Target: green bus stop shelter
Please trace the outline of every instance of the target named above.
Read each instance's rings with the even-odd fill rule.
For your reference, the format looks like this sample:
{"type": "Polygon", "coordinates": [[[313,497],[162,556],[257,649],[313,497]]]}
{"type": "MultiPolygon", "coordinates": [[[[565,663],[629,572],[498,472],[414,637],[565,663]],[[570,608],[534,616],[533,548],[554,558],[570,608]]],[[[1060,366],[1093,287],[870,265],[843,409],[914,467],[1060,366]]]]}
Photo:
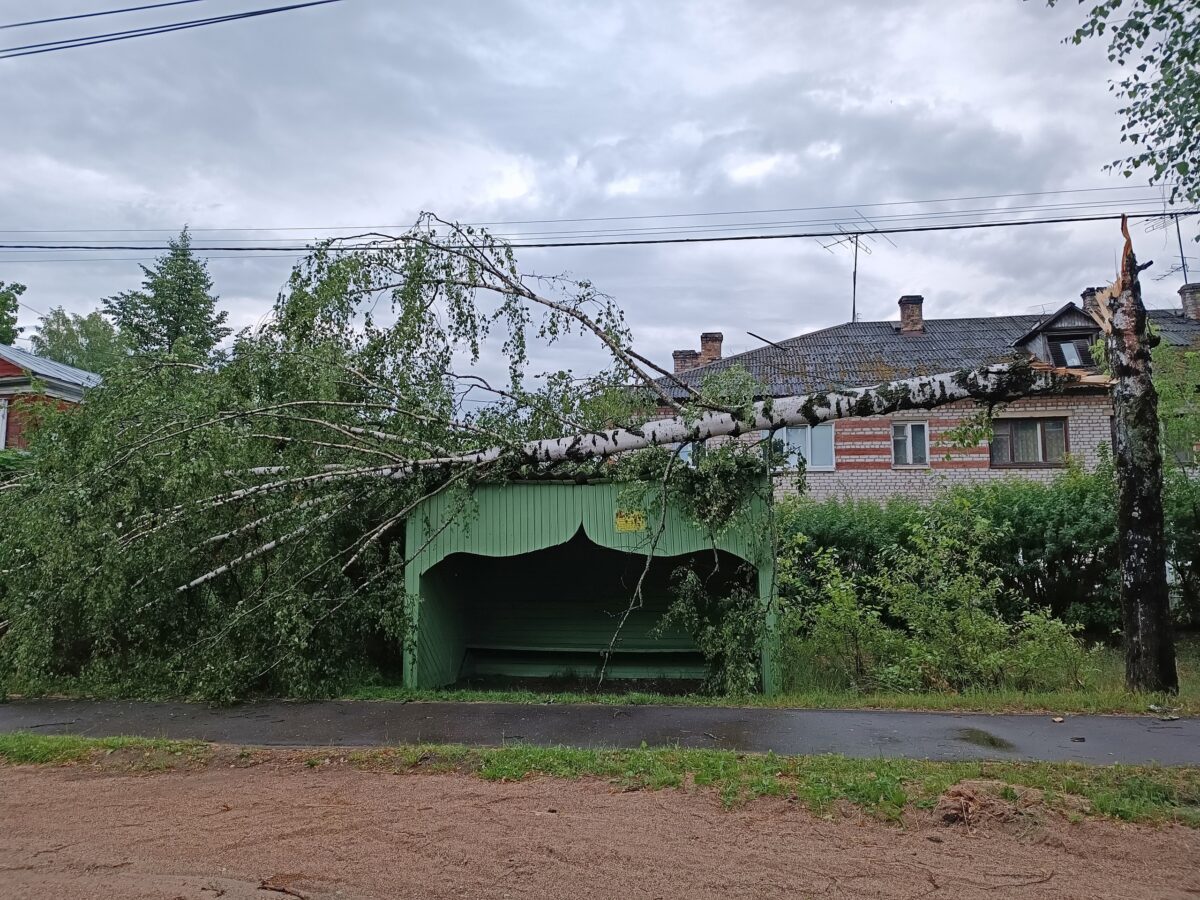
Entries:
{"type": "Polygon", "coordinates": [[[764,548],[763,529],[754,527],[766,515],[766,502],[755,496],[749,505],[751,527],[727,527],[714,537],[671,504],[664,513],[656,499],[645,509],[623,509],[621,484],[601,481],[592,483],[516,482],[475,486],[466,502],[460,494],[442,493],[426,500],[407,521],[405,582],[410,630],[404,657],[404,684],[416,688],[440,687],[470,678],[513,677],[595,676],[612,645],[605,677],[616,679],[687,679],[704,677],[705,663],[692,638],[678,627],[657,628],[670,603],[672,576],[681,565],[700,574],[710,595],[747,585],[764,605],[767,627],[761,650],[761,683],[768,694],[777,688],[772,594],[774,587],[773,557],[764,548]],[[644,572],[643,602],[617,627],[644,572]]]}

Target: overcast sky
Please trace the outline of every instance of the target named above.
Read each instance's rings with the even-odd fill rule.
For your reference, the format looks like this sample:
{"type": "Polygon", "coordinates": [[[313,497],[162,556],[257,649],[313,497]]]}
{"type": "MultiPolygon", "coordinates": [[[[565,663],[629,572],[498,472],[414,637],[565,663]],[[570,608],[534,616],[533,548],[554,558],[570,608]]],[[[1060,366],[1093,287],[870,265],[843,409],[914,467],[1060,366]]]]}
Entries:
{"type": "MultiPolygon", "coordinates": [[[[683,214],[849,205],[873,217],[984,205],[1014,206],[1150,197],[1151,190],[986,200],[935,207],[887,207],[893,202],[1086,188],[1124,188],[1132,183],[1100,169],[1122,152],[1104,47],[1062,45],[1081,17],[1079,7],[1004,0],[969,2],[714,2],[519,0],[346,0],[341,3],[167,35],[0,61],[0,240],[160,238],[188,223],[202,242],[315,236],[334,226],[409,224],[421,209],[473,222],[683,214]],[[282,233],[207,233],[202,228],[312,228],[282,233]],[[17,233],[36,229],[102,229],[96,234],[17,233]],[[163,229],[162,234],[115,232],[111,229],[163,229]]],[[[723,330],[727,353],[759,346],[748,331],[776,340],[850,318],[850,254],[808,239],[697,245],[522,251],[528,269],[588,277],[622,304],[643,350],[669,363],[671,349],[698,346],[699,331],[723,330]]],[[[1112,281],[1117,225],[1104,223],[900,236],[860,260],[859,305],[862,318],[895,318],[900,294],[922,293],[927,317],[1019,313],[1057,307],[1091,284],[1112,281]]],[[[91,311],[102,297],[138,285],[137,252],[35,254],[0,250],[0,280],[25,282],[28,307],[91,311]]],[[[213,255],[209,266],[233,325],[251,325],[269,309],[293,259],[213,255]]],[[[4,47],[275,5],[264,0],[207,0],[170,9],[0,31],[4,47]]],[[[503,226],[506,232],[677,225],[774,223],[823,215],[807,213],[503,226]]],[[[0,0],[0,23],[128,5],[110,0],[0,0]]],[[[1161,274],[1178,261],[1173,234],[1135,226],[1136,249],[1161,274]]],[[[1181,277],[1147,281],[1150,305],[1173,305],[1181,277]]],[[[23,308],[22,325],[36,326],[36,313],[23,308]]]]}

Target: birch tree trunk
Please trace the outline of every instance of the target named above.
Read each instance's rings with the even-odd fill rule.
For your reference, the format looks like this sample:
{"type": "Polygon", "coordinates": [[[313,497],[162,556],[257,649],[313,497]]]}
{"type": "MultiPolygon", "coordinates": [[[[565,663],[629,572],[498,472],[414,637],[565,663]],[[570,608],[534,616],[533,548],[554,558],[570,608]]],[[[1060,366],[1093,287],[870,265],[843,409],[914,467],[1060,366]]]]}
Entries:
{"type": "Polygon", "coordinates": [[[1178,692],[1178,682],[1166,570],[1163,498],[1163,474],[1157,392],[1151,379],[1151,349],[1156,340],[1148,332],[1146,311],[1142,301],[1137,262],[1125,221],[1121,222],[1125,240],[1120,278],[1102,296],[1100,315],[1105,335],[1106,356],[1114,382],[1112,396],[1114,411],[1114,455],[1118,500],[1118,542],[1127,688],[1135,691],[1178,692]]]}

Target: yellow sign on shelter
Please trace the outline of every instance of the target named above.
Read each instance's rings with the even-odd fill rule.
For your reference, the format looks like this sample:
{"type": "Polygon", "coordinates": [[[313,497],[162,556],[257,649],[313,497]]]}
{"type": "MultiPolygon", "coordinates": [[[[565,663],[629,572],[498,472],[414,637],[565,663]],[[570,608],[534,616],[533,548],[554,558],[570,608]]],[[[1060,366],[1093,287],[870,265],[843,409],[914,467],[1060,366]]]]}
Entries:
{"type": "Polygon", "coordinates": [[[645,514],[641,511],[626,511],[618,510],[615,515],[615,531],[621,533],[641,532],[646,530],[646,519],[645,514]]]}

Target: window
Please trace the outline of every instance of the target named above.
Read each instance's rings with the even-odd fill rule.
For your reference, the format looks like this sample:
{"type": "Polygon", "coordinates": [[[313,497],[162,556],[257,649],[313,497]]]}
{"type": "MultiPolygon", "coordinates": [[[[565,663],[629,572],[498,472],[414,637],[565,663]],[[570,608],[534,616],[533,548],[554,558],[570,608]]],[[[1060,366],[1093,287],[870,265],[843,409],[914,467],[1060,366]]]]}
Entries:
{"type": "Polygon", "coordinates": [[[799,460],[804,459],[808,470],[834,470],[834,427],[831,423],[814,426],[795,426],[779,429],[778,438],[784,444],[787,466],[794,469],[799,467],[799,460]]]}
{"type": "Polygon", "coordinates": [[[703,452],[704,446],[703,442],[689,442],[682,444],[679,448],[678,457],[679,461],[694,468],[703,452]]]}
{"type": "Polygon", "coordinates": [[[1052,362],[1056,365],[1070,367],[1092,367],[1096,365],[1091,353],[1091,338],[1083,336],[1074,336],[1070,337],[1049,339],[1049,348],[1052,362]]]}
{"type": "Polygon", "coordinates": [[[908,423],[893,423],[892,430],[893,466],[928,466],[928,426],[922,422],[910,422],[908,423]]]}
{"type": "Polygon", "coordinates": [[[8,417],[8,399],[0,399],[0,451],[6,448],[7,421],[8,417]]]}
{"type": "Polygon", "coordinates": [[[1063,464],[1068,450],[1068,431],[1066,418],[1030,418],[1026,419],[999,419],[994,422],[990,450],[992,466],[1050,466],[1063,464]]]}

